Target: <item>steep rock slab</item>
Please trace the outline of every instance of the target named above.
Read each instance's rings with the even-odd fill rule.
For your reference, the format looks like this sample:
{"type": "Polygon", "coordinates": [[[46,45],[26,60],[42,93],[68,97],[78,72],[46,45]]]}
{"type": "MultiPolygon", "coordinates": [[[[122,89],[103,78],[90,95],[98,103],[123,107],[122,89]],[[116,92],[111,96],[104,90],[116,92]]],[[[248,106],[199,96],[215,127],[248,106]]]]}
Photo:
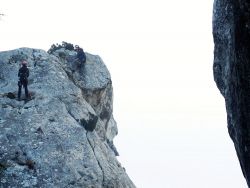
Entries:
{"type": "Polygon", "coordinates": [[[214,63],[213,68],[215,81],[220,91],[225,98],[228,124],[228,129],[230,136],[233,141],[240,163],[245,178],[250,188],[250,3],[246,0],[240,0],[236,1],[232,0],[214,0],[213,21],[213,33],[215,46],[214,51],[214,63]]]}
{"type": "Polygon", "coordinates": [[[88,54],[86,64],[81,66],[76,66],[75,56],[75,52],[62,49],[59,50],[64,54],[63,58],[59,56],[57,51],[50,55],[43,50],[24,48],[0,53],[0,150],[0,188],[11,187],[63,187],[67,188],[74,187],[99,188],[103,187],[124,188],[131,188],[135,187],[120,164],[115,157],[116,151],[112,141],[117,132],[117,127],[112,114],[112,84],[109,72],[100,57],[88,54]],[[17,80],[17,76],[20,60],[24,58],[29,62],[28,67],[30,70],[29,89],[32,94],[32,100],[25,102],[16,100],[17,80]]]}

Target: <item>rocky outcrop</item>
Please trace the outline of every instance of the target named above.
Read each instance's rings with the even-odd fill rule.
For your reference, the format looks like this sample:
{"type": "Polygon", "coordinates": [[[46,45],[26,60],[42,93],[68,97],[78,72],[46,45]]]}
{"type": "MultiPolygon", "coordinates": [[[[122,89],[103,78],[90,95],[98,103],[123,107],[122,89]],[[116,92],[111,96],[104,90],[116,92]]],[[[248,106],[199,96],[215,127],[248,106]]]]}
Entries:
{"type": "Polygon", "coordinates": [[[238,156],[243,173],[247,181],[249,188],[250,186],[250,3],[246,0],[240,0],[236,1],[230,0],[214,0],[213,23],[213,33],[215,46],[214,51],[214,63],[213,68],[215,81],[222,95],[224,96],[226,104],[228,127],[229,134],[234,143],[235,148],[238,156]]]}
{"type": "Polygon", "coordinates": [[[87,60],[85,64],[80,64],[76,58],[76,52],[62,48],[57,50],[50,54],[42,50],[26,48],[13,50],[0,53],[0,175],[0,188],[11,187],[38,187],[45,188],[49,187],[72,188],[78,187],[91,188],[131,188],[135,187],[123,168],[116,158],[118,154],[112,140],[117,134],[117,128],[116,123],[113,117],[113,110],[112,103],[113,97],[111,77],[105,65],[100,57],[86,53],[87,60]],[[17,74],[21,59],[26,59],[30,70],[29,85],[29,90],[32,98],[28,101],[20,101],[16,100],[17,90],[17,74]]]}

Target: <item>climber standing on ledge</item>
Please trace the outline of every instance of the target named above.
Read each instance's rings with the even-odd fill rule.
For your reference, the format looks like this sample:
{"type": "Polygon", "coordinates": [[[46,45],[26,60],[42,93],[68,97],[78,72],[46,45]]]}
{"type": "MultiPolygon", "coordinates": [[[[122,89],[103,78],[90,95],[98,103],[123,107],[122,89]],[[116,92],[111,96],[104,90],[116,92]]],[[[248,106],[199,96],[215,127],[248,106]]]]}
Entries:
{"type": "Polygon", "coordinates": [[[28,92],[28,88],[27,85],[28,85],[29,69],[27,67],[27,61],[23,60],[21,64],[22,64],[22,66],[19,70],[18,75],[19,79],[18,84],[19,89],[18,87],[18,99],[20,102],[21,98],[21,90],[23,86],[25,90],[25,92],[26,99],[27,101],[29,96],[28,92]]]}

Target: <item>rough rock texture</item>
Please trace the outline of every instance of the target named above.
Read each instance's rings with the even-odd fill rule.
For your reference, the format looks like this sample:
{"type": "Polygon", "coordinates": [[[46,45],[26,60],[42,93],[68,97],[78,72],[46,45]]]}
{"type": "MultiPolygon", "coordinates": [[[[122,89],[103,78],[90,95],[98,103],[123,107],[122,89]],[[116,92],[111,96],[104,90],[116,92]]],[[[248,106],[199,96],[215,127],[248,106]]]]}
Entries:
{"type": "Polygon", "coordinates": [[[249,188],[250,186],[250,3],[246,0],[214,0],[213,23],[213,33],[215,46],[214,51],[214,64],[213,68],[215,81],[220,91],[225,98],[228,123],[228,129],[231,139],[233,140],[243,173],[247,181],[249,188]]]}
{"type": "Polygon", "coordinates": [[[0,53],[0,188],[30,187],[49,188],[47,187],[73,188],[77,187],[92,188],[133,188],[135,186],[126,174],[125,170],[116,159],[117,151],[113,144],[113,139],[117,134],[117,126],[112,114],[112,84],[110,75],[106,67],[100,57],[95,55],[87,54],[87,60],[85,64],[80,66],[76,60],[76,52],[63,49],[59,49],[52,54],[49,54],[42,50],[25,48],[0,53]],[[20,64],[20,60],[24,58],[27,59],[30,71],[29,84],[29,88],[31,95],[31,101],[16,101],[17,89],[17,74],[20,64]]]}

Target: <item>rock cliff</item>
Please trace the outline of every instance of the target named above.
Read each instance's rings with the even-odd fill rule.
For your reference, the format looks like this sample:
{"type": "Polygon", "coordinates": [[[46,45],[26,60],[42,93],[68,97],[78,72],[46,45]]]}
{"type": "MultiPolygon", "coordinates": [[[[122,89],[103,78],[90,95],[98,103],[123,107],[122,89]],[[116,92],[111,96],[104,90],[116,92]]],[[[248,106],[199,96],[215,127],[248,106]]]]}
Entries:
{"type": "MultiPolygon", "coordinates": [[[[50,54],[42,50],[26,48],[21,48],[10,51],[0,52],[0,174],[0,188],[38,187],[45,188],[51,187],[70,188],[80,187],[89,188],[131,188],[135,187],[123,168],[116,158],[118,153],[113,143],[113,139],[117,134],[117,126],[112,114],[113,110],[112,103],[113,97],[111,77],[105,65],[100,57],[86,53],[86,63],[81,65],[76,60],[76,51],[61,48],[50,54]],[[22,59],[28,60],[28,67],[30,71],[29,83],[30,101],[16,100],[17,92],[17,83],[18,79],[17,74],[22,59]]],[[[24,97],[23,90],[21,99],[24,97]]]]}
{"type": "Polygon", "coordinates": [[[215,81],[221,93],[225,99],[227,113],[228,129],[229,134],[234,143],[235,149],[241,165],[242,171],[249,187],[250,187],[250,3],[246,0],[214,0],[213,21],[213,32],[215,48],[214,49],[214,63],[213,68],[215,81]]]}

